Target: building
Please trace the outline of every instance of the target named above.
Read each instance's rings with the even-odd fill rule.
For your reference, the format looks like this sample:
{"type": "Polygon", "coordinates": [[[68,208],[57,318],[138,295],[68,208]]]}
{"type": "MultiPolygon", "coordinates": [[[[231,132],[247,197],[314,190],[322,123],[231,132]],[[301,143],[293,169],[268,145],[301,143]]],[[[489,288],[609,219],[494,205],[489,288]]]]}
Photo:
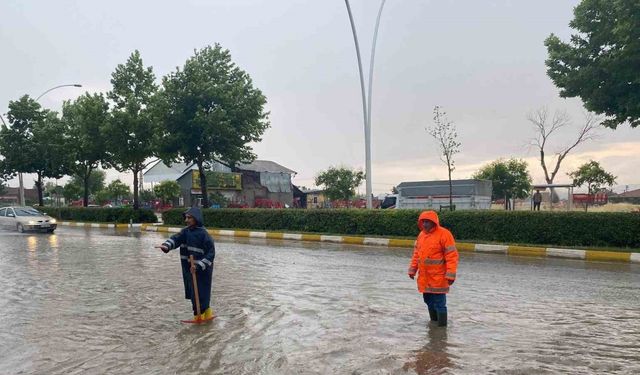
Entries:
{"type": "MultiPolygon", "coordinates": [[[[19,188],[15,187],[6,187],[4,193],[0,195],[0,205],[19,205],[20,200],[19,197],[19,188]]],[[[33,202],[37,204],[38,200],[38,194],[37,189],[33,188],[24,188],[25,203],[33,202]]]]}
{"type": "MultiPolygon", "coordinates": [[[[436,181],[425,181],[403,182],[396,186],[398,193],[387,196],[381,206],[382,208],[411,209],[434,209],[438,210],[449,209],[450,201],[450,188],[448,180],[440,180],[436,181]]],[[[460,210],[477,209],[489,209],[491,206],[492,182],[488,180],[465,179],[463,180],[452,180],[452,194],[451,199],[453,203],[454,209],[460,210]]]]}
{"type": "MultiPolygon", "coordinates": [[[[271,208],[294,207],[294,189],[291,183],[291,177],[297,173],[273,161],[257,160],[251,163],[242,164],[232,167],[217,161],[209,163],[206,173],[207,190],[210,197],[223,199],[227,202],[229,207],[258,207],[271,208]]],[[[174,180],[178,182],[181,188],[181,194],[177,203],[181,206],[191,206],[200,205],[202,200],[200,180],[200,173],[196,164],[187,165],[183,164],[178,167],[183,169],[179,172],[159,162],[144,173],[144,182],[159,182],[163,180],[174,180]]]]}
{"type": "Polygon", "coordinates": [[[609,202],[614,203],[623,203],[640,204],[640,189],[635,189],[637,190],[632,190],[621,193],[614,196],[609,196],[609,202]]]}
{"type": "Polygon", "coordinates": [[[324,194],[324,190],[318,189],[312,189],[310,190],[304,190],[303,193],[305,193],[306,199],[306,208],[330,208],[330,203],[328,199],[324,194]]]}

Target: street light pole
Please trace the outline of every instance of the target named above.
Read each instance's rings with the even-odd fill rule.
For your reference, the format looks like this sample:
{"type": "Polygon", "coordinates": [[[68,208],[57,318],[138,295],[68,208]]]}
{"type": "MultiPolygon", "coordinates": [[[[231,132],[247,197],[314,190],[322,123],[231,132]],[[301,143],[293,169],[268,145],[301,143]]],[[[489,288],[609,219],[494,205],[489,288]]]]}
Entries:
{"type": "Polygon", "coordinates": [[[366,187],[366,201],[367,209],[372,209],[372,182],[371,159],[371,111],[372,89],[373,72],[375,51],[380,20],[383,8],[385,4],[386,0],[382,0],[379,10],[377,18],[374,32],[370,62],[368,89],[368,98],[365,98],[364,80],[361,60],[358,40],[352,14],[348,0],[345,0],[354,39],[358,63],[361,87],[364,123],[365,139],[365,165],[366,187]]]}
{"type": "Polygon", "coordinates": [[[36,102],[43,96],[49,92],[59,88],[66,87],[82,87],[82,85],[80,84],[62,84],[64,85],[59,85],[54,87],[47,90],[35,99],[36,102]]]}
{"type": "MultiPolygon", "coordinates": [[[[26,205],[25,201],[24,190],[23,177],[22,172],[18,172],[19,186],[19,197],[21,207],[26,205]]],[[[80,84],[62,84],[64,85],[59,85],[49,89],[44,92],[35,99],[36,103],[42,97],[49,92],[59,88],[66,87],[82,87],[82,85],[80,84]]]]}

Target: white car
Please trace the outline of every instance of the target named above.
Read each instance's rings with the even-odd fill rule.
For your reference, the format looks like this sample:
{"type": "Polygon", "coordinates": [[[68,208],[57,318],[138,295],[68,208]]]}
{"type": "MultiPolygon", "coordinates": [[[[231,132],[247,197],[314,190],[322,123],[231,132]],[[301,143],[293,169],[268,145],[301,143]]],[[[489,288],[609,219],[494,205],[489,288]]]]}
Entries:
{"type": "Polygon", "coordinates": [[[57,227],[57,220],[31,207],[5,207],[0,209],[0,225],[5,228],[10,229],[15,229],[20,232],[31,231],[39,231],[53,233],[57,227]]]}

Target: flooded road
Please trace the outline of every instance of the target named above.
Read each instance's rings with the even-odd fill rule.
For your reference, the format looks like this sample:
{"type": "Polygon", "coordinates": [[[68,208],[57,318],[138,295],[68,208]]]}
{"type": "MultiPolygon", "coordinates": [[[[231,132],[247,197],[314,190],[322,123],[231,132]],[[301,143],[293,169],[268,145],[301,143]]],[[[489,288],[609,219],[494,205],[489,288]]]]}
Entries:
{"type": "Polygon", "coordinates": [[[445,329],[429,325],[427,311],[413,281],[405,275],[412,250],[319,243],[250,239],[217,238],[212,305],[218,317],[210,324],[198,326],[181,324],[178,320],[190,317],[190,303],[183,298],[178,252],[166,254],[152,248],[166,237],[160,233],[128,234],[108,230],[60,228],[55,235],[0,232],[0,374],[210,374],[331,374],[335,373],[364,374],[453,374],[640,373],[640,265],[510,257],[499,255],[462,253],[457,280],[448,297],[449,327],[445,329]]]}

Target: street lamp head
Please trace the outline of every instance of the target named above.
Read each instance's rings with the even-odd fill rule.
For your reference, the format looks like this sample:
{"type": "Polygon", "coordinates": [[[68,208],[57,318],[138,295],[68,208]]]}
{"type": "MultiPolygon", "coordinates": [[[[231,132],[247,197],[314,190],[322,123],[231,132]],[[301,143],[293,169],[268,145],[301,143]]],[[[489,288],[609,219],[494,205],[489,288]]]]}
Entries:
{"type": "Polygon", "coordinates": [[[82,85],[80,84],[73,84],[74,87],[82,87],[82,85]]]}

